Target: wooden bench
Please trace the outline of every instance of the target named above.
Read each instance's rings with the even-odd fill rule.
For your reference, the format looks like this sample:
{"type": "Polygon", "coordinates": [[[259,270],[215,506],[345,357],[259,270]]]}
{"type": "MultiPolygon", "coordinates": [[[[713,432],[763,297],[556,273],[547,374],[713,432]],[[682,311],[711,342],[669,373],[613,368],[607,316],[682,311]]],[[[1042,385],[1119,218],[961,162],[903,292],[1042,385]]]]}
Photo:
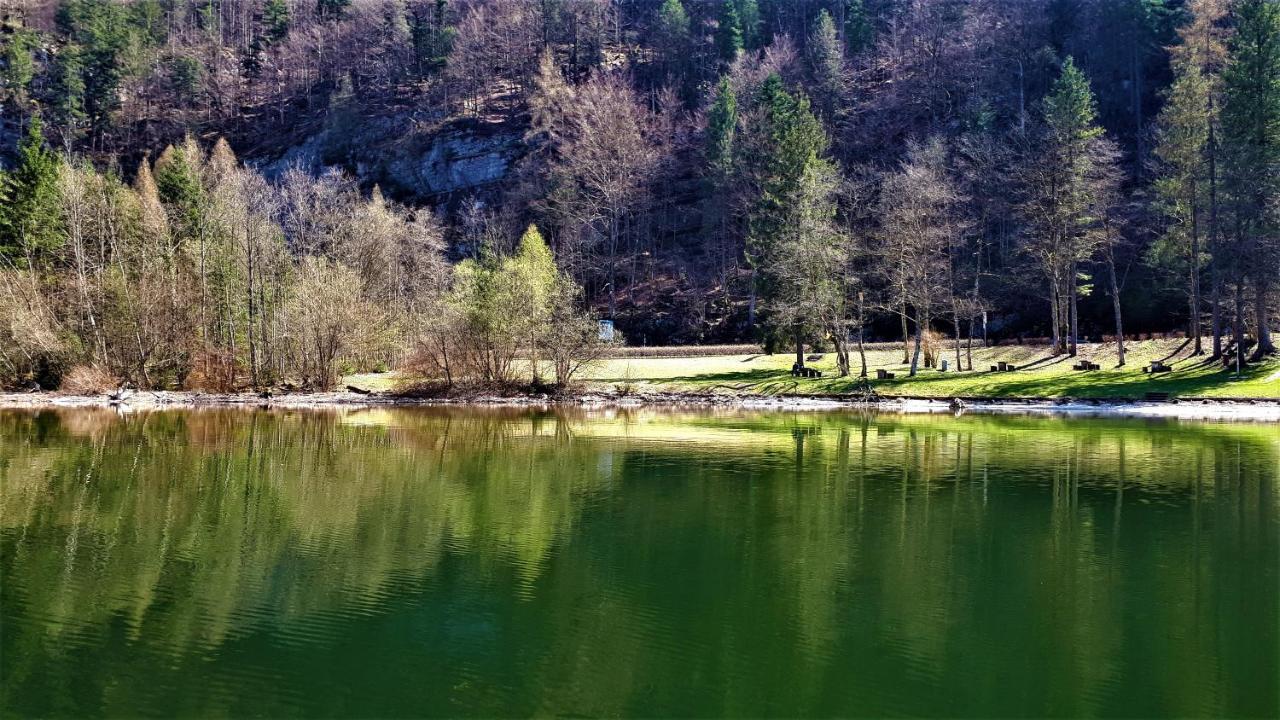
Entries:
{"type": "Polygon", "coordinates": [[[1172,367],[1169,366],[1160,361],[1154,361],[1148,366],[1143,368],[1143,373],[1154,374],[1172,371],[1172,367]]]}
{"type": "Polygon", "coordinates": [[[1097,364],[1087,360],[1081,360],[1073,366],[1073,370],[1080,371],[1093,371],[1100,370],[1100,366],[1097,364]]]}
{"type": "Polygon", "coordinates": [[[997,366],[999,372],[1008,372],[1016,370],[1016,365],[1004,361],[1000,361],[997,366]]]}
{"type": "Polygon", "coordinates": [[[822,378],[822,372],[818,370],[811,368],[799,366],[798,364],[794,364],[790,374],[794,377],[815,378],[822,378]]]}
{"type": "Polygon", "coordinates": [[[880,380],[891,380],[895,378],[895,374],[887,371],[883,369],[876,369],[876,378],[880,380]]]}

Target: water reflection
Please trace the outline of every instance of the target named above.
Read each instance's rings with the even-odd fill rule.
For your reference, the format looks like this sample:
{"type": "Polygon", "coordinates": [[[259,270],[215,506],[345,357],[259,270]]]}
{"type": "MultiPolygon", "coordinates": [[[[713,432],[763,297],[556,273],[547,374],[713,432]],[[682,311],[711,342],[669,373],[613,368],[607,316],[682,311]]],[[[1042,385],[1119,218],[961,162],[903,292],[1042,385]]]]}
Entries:
{"type": "Polygon", "coordinates": [[[601,714],[1269,715],[1280,705],[1277,631],[1280,432],[1272,426],[841,414],[695,413],[421,409],[336,412],[160,412],[126,415],[87,410],[0,413],[0,604],[2,608],[0,709],[23,714],[263,714],[456,715],[601,714]]]}

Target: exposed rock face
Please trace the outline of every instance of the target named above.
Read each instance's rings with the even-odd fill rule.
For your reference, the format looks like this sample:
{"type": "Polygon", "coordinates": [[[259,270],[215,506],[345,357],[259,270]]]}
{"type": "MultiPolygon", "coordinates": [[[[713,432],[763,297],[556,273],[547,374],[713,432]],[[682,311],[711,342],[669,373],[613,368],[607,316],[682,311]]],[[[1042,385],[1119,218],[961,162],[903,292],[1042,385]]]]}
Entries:
{"type": "Polygon", "coordinates": [[[526,148],[519,132],[478,133],[464,128],[444,132],[434,136],[425,151],[421,155],[392,159],[387,166],[387,174],[407,187],[416,188],[419,195],[445,195],[460,192],[472,192],[503,181],[511,167],[526,148]]]}
{"type": "MultiPolygon", "coordinates": [[[[487,124],[474,121],[456,121],[433,131],[422,131],[406,136],[393,131],[385,133],[384,139],[374,139],[362,146],[357,142],[350,146],[350,163],[343,164],[364,183],[380,183],[395,195],[408,199],[437,202],[456,194],[469,194],[494,188],[506,179],[514,165],[527,149],[521,126],[487,124]]],[[[277,177],[291,167],[299,167],[316,174],[334,160],[326,154],[327,145],[325,133],[320,133],[285,151],[280,157],[259,166],[260,171],[269,177],[277,177]]]]}

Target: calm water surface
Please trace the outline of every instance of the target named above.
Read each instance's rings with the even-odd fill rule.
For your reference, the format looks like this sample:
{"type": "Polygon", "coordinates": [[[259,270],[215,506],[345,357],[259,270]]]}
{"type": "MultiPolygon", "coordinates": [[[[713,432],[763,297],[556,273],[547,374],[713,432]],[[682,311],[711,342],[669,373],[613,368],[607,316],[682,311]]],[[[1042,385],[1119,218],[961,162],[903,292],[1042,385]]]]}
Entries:
{"type": "Polygon", "coordinates": [[[603,715],[758,716],[1274,716],[1280,713],[1280,428],[1276,426],[973,417],[869,417],[850,414],[569,413],[443,410],[316,412],[203,411],[132,414],[80,410],[0,413],[0,716],[599,716],[603,715]]]}

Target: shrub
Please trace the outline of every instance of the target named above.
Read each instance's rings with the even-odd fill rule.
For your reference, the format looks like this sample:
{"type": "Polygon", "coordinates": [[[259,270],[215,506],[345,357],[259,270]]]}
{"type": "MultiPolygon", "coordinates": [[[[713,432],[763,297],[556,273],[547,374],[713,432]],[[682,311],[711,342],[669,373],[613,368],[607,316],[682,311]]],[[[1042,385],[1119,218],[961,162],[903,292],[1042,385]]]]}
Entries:
{"type": "Polygon", "coordinates": [[[93,365],[77,365],[73,367],[64,374],[59,388],[62,393],[74,395],[90,395],[103,394],[114,390],[120,386],[120,380],[106,368],[94,363],[93,365]]]}

